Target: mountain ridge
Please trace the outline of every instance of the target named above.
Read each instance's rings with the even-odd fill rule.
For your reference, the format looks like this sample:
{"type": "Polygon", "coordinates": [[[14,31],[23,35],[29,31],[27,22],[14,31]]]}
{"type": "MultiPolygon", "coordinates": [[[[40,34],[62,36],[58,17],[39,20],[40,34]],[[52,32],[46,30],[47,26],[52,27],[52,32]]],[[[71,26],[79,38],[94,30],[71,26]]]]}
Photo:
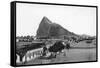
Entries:
{"type": "Polygon", "coordinates": [[[54,23],[51,21],[45,16],[44,16],[40,23],[38,28],[37,31],[37,35],[35,36],[40,37],[56,37],[56,38],[64,35],[69,36],[79,36],[74,33],[69,31],[60,25],[61,24],[54,23]]]}

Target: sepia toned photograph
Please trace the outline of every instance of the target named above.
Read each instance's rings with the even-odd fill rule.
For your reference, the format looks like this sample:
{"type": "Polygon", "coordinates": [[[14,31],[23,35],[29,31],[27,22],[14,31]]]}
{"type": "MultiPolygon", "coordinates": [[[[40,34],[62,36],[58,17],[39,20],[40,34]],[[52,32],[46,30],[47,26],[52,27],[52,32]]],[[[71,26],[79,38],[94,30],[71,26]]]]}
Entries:
{"type": "Polygon", "coordinates": [[[17,66],[24,65],[32,65],[51,64],[63,63],[80,62],[88,62],[97,61],[97,41],[96,22],[96,7],[94,6],[92,7],[84,6],[58,5],[34,3],[16,3],[16,42],[15,55],[16,64],[17,66]]]}

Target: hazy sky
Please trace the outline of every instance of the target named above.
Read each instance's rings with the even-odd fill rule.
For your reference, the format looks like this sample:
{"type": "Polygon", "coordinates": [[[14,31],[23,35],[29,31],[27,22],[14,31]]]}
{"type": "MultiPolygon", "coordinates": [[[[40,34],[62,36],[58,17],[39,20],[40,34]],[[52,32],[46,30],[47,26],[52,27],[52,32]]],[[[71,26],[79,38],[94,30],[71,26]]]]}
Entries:
{"type": "Polygon", "coordinates": [[[17,26],[16,24],[17,28],[16,30],[17,32],[17,36],[26,35],[36,35],[36,32],[39,26],[39,24],[44,16],[45,16],[53,22],[60,24],[62,26],[68,30],[77,34],[82,34],[93,35],[91,36],[96,35],[96,8],[86,7],[80,7],[70,6],[66,6],[50,5],[45,5],[35,4],[31,4],[17,3],[17,20],[16,18],[17,24],[16,22],[17,26]]]}

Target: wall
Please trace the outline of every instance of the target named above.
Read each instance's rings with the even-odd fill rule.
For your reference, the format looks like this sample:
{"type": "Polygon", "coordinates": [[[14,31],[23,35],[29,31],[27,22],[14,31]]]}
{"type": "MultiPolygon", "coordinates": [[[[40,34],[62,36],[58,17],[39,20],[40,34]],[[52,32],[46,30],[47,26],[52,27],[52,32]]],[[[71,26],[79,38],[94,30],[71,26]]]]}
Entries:
{"type": "MultiPolygon", "coordinates": [[[[10,4],[11,0],[0,0],[0,68],[12,68],[10,65],[10,4]]],[[[94,62],[90,63],[84,63],[70,64],[55,65],[38,66],[35,66],[35,68],[63,68],[61,67],[66,68],[66,67],[69,68],[99,68],[100,62],[94,62]]],[[[73,4],[88,5],[98,5],[99,8],[100,6],[100,0],[30,0],[28,1],[41,2],[45,2],[54,3],[58,3],[73,4]]],[[[33,66],[29,66],[31,67],[23,67],[24,68],[33,68],[33,66]]],[[[98,51],[100,52],[100,45],[98,48],[99,50],[98,51]]],[[[99,36],[99,40],[98,43],[100,41],[100,37],[99,36]]],[[[97,15],[100,16],[100,13],[97,15]]],[[[23,0],[25,1],[27,1],[27,0],[23,0]]],[[[100,12],[100,7],[99,10],[100,12]]],[[[99,55],[100,58],[100,53],[99,55]]],[[[18,67],[21,68],[22,68],[22,67],[18,67]]],[[[22,1],[24,1],[22,0],[20,0],[22,1]]],[[[99,28],[100,30],[100,27],[99,28]]]]}

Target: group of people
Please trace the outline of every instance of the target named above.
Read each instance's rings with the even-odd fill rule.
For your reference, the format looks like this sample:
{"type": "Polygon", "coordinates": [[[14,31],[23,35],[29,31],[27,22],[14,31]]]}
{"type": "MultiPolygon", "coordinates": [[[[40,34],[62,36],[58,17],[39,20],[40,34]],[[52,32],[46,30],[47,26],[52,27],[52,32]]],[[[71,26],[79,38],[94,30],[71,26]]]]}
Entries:
{"type": "Polygon", "coordinates": [[[57,57],[55,56],[60,53],[65,49],[69,50],[70,46],[70,43],[67,42],[66,44],[64,41],[57,41],[56,43],[48,48],[46,47],[47,46],[43,47],[43,56],[46,56],[49,51],[51,53],[49,55],[53,57],[57,57]]]}
{"type": "MultiPolygon", "coordinates": [[[[67,49],[67,51],[70,47],[70,43],[66,43],[63,41],[59,41],[55,42],[52,46],[48,47],[46,45],[41,48],[37,49],[34,49],[27,52],[26,53],[24,56],[25,57],[25,61],[24,62],[27,62],[27,57],[31,56],[34,58],[40,57],[51,58],[56,58],[57,54],[59,54],[65,49],[67,49]],[[37,53],[39,54],[36,54],[37,53]],[[26,57],[26,55],[27,55],[27,56],[26,57]]],[[[23,61],[22,59],[24,58],[21,58],[22,63],[23,61]]],[[[31,58],[32,57],[30,57],[30,58],[31,58]]]]}

